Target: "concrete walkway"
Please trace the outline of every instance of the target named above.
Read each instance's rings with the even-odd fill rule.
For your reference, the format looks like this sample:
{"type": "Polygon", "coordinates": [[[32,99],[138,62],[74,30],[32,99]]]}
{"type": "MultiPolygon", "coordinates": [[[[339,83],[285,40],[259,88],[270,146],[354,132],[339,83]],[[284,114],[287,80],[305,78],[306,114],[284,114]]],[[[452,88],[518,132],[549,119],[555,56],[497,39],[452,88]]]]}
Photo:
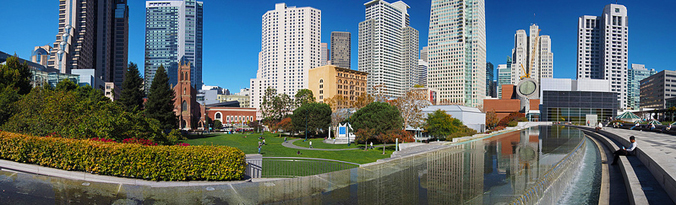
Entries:
{"type": "Polygon", "coordinates": [[[310,148],[302,147],[294,145],[293,142],[300,140],[302,139],[293,139],[295,140],[290,140],[285,143],[283,141],[282,146],[289,148],[296,149],[309,150],[328,151],[339,151],[352,150],[356,150],[361,148],[356,148],[338,149],[326,149],[310,148]]]}
{"type": "Polygon", "coordinates": [[[676,175],[676,136],[666,134],[650,132],[645,132],[633,130],[604,127],[602,133],[606,132],[616,136],[614,140],[622,146],[629,147],[629,137],[635,135],[638,147],[637,156],[628,158],[634,169],[644,191],[650,203],[665,204],[673,204],[676,199],[676,181],[673,180],[676,175]],[[660,192],[664,191],[668,197],[660,192]],[[663,197],[671,198],[670,200],[663,197]]]}

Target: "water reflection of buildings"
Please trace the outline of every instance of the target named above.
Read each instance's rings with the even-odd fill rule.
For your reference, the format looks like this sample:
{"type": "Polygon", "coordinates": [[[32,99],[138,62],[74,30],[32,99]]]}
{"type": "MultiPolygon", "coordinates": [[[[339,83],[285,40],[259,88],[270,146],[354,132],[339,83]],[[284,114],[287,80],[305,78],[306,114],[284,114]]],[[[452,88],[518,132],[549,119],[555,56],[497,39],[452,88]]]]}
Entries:
{"type": "Polygon", "coordinates": [[[463,202],[469,204],[483,204],[484,176],[484,156],[485,148],[484,141],[478,140],[440,151],[434,152],[427,155],[427,194],[428,204],[455,204],[459,202],[463,202]]]}

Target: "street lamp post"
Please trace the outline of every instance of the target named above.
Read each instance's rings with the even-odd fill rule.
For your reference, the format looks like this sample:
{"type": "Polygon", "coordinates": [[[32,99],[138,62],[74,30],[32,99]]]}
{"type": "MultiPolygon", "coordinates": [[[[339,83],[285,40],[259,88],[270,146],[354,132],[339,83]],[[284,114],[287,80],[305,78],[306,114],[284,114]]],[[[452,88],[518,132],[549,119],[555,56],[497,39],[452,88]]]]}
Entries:
{"type": "Polygon", "coordinates": [[[308,133],[308,109],[306,109],[306,117],[305,115],[306,123],[305,138],[304,142],[307,141],[308,133]]]}
{"type": "Polygon", "coordinates": [[[350,120],[351,114],[350,109],[346,110],[348,111],[348,123],[346,127],[347,133],[346,131],[347,135],[346,133],[347,136],[348,146],[352,145],[351,144],[349,138],[349,131],[351,127],[350,120]]]}

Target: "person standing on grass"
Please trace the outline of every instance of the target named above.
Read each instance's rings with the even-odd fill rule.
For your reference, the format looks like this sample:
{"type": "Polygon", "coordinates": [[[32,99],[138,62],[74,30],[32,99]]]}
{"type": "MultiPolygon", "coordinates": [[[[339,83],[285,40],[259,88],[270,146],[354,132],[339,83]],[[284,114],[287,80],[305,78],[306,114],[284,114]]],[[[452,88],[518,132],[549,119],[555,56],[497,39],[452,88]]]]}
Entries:
{"type": "Polygon", "coordinates": [[[312,143],[312,141],[309,141],[309,148],[313,148],[312,143]]]}
{"type": "Polygon", "coordinates": [[[631,143],[630,148],[626,149],[623,147],[613,153],[614,157],[614,159],[611,165],[616,165],[620,155],[627,156],[631,155],[630,154],[630,152],[634,151],[637,147],[637,144],[634,136],[630,136],[630,141],[631,143]]]}
{"type": "Polygon", "coordinates": [[[284,137],[284,143],[287,143],[287,137],[284,137]]]}
{"type": "Polygon", "coordinates": [[[262,153],[261,152],[261,146],[259,142],[258,150],[258,154],[262,153]]]}

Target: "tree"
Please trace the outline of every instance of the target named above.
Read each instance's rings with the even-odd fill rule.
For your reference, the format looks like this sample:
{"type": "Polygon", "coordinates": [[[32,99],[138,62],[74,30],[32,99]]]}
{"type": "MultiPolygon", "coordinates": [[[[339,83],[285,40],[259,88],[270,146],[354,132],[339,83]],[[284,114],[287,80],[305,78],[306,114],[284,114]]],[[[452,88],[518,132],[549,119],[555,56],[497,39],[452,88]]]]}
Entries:
{"type": "Polygon", "coordinates": [[[72,91],[78,88],[78,85],[68,79],[63,79],[65,80],[62,80],[57,84],[55,89],[58,91],[72,91]]]}
{"type": "Polygon", "coordinates": [[[215,120],[214,123],[213,128],[217,130],[222,129],[223,127],[223,126],[220,120],[215,120]]]}
{"type": "Polygon", "coordinates": [[[379,102],[373,102],[361,109],[360,109],[350,117],[350,121],[354,130],[357,130],[356,135],[362,140],[368,142],[368,140],[373,139],[378,135],[385,133],[390,130],[402,130],[402,121],[401,116],[397,108],[387,103],[379,102]],[[372,131],[364,132],[359,130],[365,130],[367,129],[373,129],[372,131]],[[367,134],[369,135],[362,135],[367,134]]]}
{"type": "Polygon", "coordinates": [[[293,109],[294,105],[294,101],[286,94],[277,94],[277,90],[269,87],[265,92],[265,94],[263,97],[261,105],[261,110],[265,123],[270,127],[277,123],[289,115],[293,109]]]}
{"type": "Polygon", "coordinates": [[[422,127],[424,123],[424,116],[422,112],[422,109],[432,104],[429,100],[426,100],[426,93],[422,90],[410,90],[403,96],[396,99],[392,101],[392,105],[396,106],[400,113],[403,121],[404,128],[410,126],[416,128],[422,127]]]}
{"type": "Polygon", "coordinates": [[[441,110],[438,110],[433,113],[429,114],[428,113],[427,124],[425,127],[425,131],[431,135],[439,139],[449,140],[455,137],[474,135],[477,132],[467,127],[459,120],[450,116],[450,115],[441,110]]]}
{"type": "Polygon", "coordinates": [[[386,144],[389,143],[393,142],[397,139],[398,139],[402,142],[403,142],[407,140],[411,137],[409,133],[404,130],[403,130],[393,129],[395,130],[390,130],[385,133],[382,133],[377,136],[376,139],[383,143],[383,154],[385,154],[385,152],[386,144]]]}
{"type": "Polygon", "coordinates": [[[375,98],[365,92],[362,92],[357,98],[352,107],[359,109],[360,109],[375,101],[375,98]]]}
{"type": "Polygon", "coordinates": [[[449,135],[458,130],[452,123],[454,122],[453,118],[445,112],[439,109],[433,113],[429,114],[427,118],[427,123],[425,127],[425,131],[431,135],[437,138],[444,139],[449,135]]]}
{"type": "MultiPolygon", "coordinates": [[[[285,131],[291,134],[293,133],[293,129],[294,127],[291,118],[288,117],[283,119],[275,126],[276,129],[280,129],[285,131]]],[[[279,136],[281,137],[281,132],[279,132],[279,136]]]]}
{"type": "Polygon", "coordinates": [[[313,135],[322,130],[327,130],[331,122],[331,110],[328,104],[321,103],[308,103],[294,110],[291,116],[293,127],[297,130],[306,130],[313,135]]]}
{"type": "Polygon", "coordinates": [[[174,112],[174,102],[175,94],[169,84],[169,79],[163,66],[160,66],[157,70],[149,91],[145,112],[146,116],[158,120],[161,124],[161,129],[166,130],[174,129],[178,127],[177,123],[178,119],[174,112]]]}
{"type": "Polygon", "coordinates": [[[495,111],[496,110],[492,110],[488,112],[486,112],[486,120],[485,122],[489,129],[491,129],[497,126],[499,122],[499,118],[498,120],[497,115],[495,111]]]}
{"type": "Polygon", "coordinates": [[[386,86],[384,84],[380,84],[372,87],[373,92],[372,96],[376,102],[386,102],[387,100],[386,94],[387,90],[386,86]]]}
{"type": "Polygon", "coordinates": [[[143,80],[140,75],[137,64],[133,63],[129,63],[122,86],[121,90],[120,99],[117,101],[128,111],[137,111],[143,109],[143,97],[145,97],[145,94],[143,90],[143,80]]]}
{"type": "Polygon", "coordinates": [[[58,90],[50,90],[42,88],[36,88],[12,105],[17,111],[0,129],[14,132],[18,132],[38,136],[60,136],[70,138],[101,138],[112,139],[120,141],[127,138],[148,139],[164,144],[168,143],[166,136],[162,134],[159,125],[159,121],[145,117],[140,113],[127,112],[118,104],[110,102],[100,91],[84,85],[74,91],[58,90]]]}
{"type": "Polygon", "coordinates": [[[32,90],[31,81],[32,74],[28,66],[27,62],[20,63],[19,58],[15,56],[7,58],[4,65],[0,66],[0,91],[1,91],[8,87],[17,90],[18,95],[24,95],[29,93],[32,90]]]}
{"type": "Polygon", "coordinates": [[[350,107],[349,103],[348,98],[342,95],[338,94],[339,95],[334,95],[333,97],[325,99],[324,102],[330,106],[331,110],[335,112],[335,111],[345,108],[350,107]]]}
{"type": "Polygon", "coordinates": [[[20,95],[18,93],[17,89],[13,89],[12,87],[4,87],[0,92],[0,126],[4,124],[11,116],[15,114],[15,110],[12,104],[20,99],[20,95]]]}
{"type": "Polygon", "coordinates": [[[252,121],[248,123],[248,126],[254,129],[254,130],[258,130],[262,131],[263,129],[262,125],[257,121],[252,121]]]}
{"type": "Polygon", "coordinates": [[[268,126],[269,128],[271,124],[276,124],[273,107],[273,103],[274,99],[277,95],[277,90],[271,87],[268,87],[265,91],[260,107],[262,115],[262,116],[265,120],[264,121],[268,126]]]}
{"type": "Polygon", "coordinates": [[[296,104],[296,106],[300,107],[301,106],[308,103],[316,102],[316,100],[314,96],[312,91],[308,89],[301,89],[299,90],[298,90],[295,96],[296,104]]]}

